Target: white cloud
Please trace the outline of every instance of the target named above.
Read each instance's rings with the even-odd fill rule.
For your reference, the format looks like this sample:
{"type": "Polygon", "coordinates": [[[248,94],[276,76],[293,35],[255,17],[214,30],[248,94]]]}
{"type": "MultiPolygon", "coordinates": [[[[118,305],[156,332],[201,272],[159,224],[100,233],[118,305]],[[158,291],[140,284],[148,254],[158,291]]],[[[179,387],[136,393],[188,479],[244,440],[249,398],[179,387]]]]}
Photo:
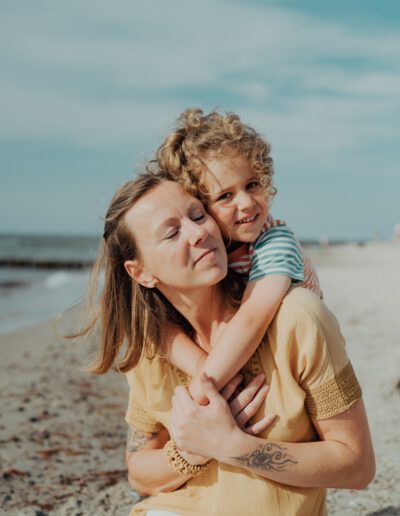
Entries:
{"type": "Polygon", "coordinates": [[[187,105],[199,104],[206,97],[207,90],[221,92],[215,100],[209,98],[209,104],[236,110],[271,139],[275,149],[284,156],[289,146],[292,154],[308,155],[311,151],[316,162],[374,141],[392,141],[398,126],[400,71],[397,63],[400,46],[400,34],[363,32],[286,9],[205,0],[201,3],[159,0],[140,3],[95,1],[47,3],[47,9],[39,9],[33,4],[19,12],[13,7],[3,13],[4,36],[7,40],[7,48],[3,47],[3,59],[9,77],[0,84],[0,136],[4,139],[24,139],[67,142],[71,146],[95,148],[119,148],[135,141],[144,144],[159,139],[168,126],[187,105]],[[369,66],[356,66],[358,61],[369,66]]]}

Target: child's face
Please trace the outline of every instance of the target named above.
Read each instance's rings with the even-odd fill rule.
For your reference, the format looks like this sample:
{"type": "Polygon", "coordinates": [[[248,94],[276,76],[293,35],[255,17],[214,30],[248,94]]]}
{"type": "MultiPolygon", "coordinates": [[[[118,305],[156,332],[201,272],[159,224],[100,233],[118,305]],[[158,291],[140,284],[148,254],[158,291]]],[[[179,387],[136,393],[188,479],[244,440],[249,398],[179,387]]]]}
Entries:
{"type": "Polygon", "coordinates": [[[249,243],[254,241],[260,234],[263,225],[268,214],[268,205],[265,193],[258,178],[245,158],[237,154],[232,154],[226,157],[218,157],[205,160],[207,168],[204,174],[204,184],[209,193],[208,211],[216,220],[224,237],[229,240],[249,243]]]}

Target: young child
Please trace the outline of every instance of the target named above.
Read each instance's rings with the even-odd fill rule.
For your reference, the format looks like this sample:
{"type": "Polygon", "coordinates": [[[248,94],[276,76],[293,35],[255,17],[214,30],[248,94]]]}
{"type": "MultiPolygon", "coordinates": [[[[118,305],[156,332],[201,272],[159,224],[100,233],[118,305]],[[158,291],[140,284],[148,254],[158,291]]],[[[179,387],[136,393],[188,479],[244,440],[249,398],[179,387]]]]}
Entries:
{"type": "Polygon", "coordinates": [[[242,368],[255,351],[274,317],[283,298],[292,286],[299,285],[310,289],[322,298],[317,275],[309,259],[304,256],[300,245],[292,232],[282,220],[274,220],[269,213],[270,202],[276,191],[272,183],[273,170],[269,144],[255,131],[241,122],[238,116],[232,113],[222,115],[214,111],[207,115],[198,109],[192,109],[184,112],[179,119],[179,127],[169,135],[157,152],[157,164],[160,169],[166,171],[203,201],[208,211],[218,223],[226,243],[230,268],[246,277],[247,283],[240,307],[227,324],[208,355],[180,331],[170,336],[169,360],[193,378],[188,388],[193,398],[204,405],[208,401],[201,390],[199,376],[204,370],[220,389],[242,368]]]}

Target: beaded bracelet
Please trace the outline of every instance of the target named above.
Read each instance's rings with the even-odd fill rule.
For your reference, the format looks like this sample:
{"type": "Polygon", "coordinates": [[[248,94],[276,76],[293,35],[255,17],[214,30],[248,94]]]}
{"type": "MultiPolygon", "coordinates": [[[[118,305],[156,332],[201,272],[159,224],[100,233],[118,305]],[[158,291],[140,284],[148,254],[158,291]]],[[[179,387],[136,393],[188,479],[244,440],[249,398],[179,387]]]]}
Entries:
{"type": "Polygon", "coordinates": [[[168,462],[173,471],[181,475],[185,475],[189,474],[193,476],[197,476],[209,467],[209,462],[202,465],[192,465],[181,456],[173,440],[169,440],[164,447],[164,452],[168,459],[168,462]]]}

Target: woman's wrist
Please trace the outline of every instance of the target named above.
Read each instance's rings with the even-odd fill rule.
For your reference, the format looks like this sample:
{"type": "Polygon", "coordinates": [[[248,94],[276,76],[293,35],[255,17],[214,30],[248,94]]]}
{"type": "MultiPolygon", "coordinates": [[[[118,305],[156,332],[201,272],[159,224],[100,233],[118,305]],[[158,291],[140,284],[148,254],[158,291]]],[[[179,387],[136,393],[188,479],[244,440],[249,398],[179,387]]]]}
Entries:
{"type": "Polygon", "coordinates": [[[225,439],[224,444],[221,443],[220,454],[215,457],[218,461],[223,463],[230,464],[234,463],[234,457],[238,457],[245,453],[251,446],[251,441],[255,438],[246,433],[238,427],[237,427],[231,431],[229,435],[229,439],[225,439]]]}
{"type": "Polygon", "coordinates": [[[203,462],[204,457],[201,457],[201,464],[198,463],[194,464],[188,461],[178,449],[174,441],[170,440],[164,445],[164,452],[167,458],[169,464],[172,470],[180,475],[187,475],[196,476],[200,474],[208,468],[209,459],[203,462]]]}
{"type": "Polygon", "coordinates": [[[195,466],[196,465],[203,465],[208,463],[211,459],[208,457],[204,457],[200,455],[196,454],[195,454],[178,449],[179,454],[190,464],[195,466]]]}

